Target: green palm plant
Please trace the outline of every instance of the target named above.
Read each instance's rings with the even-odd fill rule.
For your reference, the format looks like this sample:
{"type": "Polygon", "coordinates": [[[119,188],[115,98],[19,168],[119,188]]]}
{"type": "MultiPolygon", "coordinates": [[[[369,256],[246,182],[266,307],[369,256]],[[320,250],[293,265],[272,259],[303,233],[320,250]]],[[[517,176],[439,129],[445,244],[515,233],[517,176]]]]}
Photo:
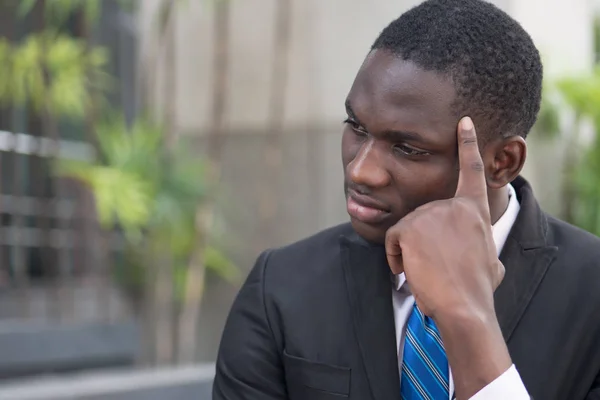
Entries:
{"type": "MultiPolygon", "coordinates": [[[[575,194],[572,204],[571,219],[575,224],[595,234],[600,236],[600,192],[598,182],[600,182],[600,67],[596,67],[591,74],[567,79],[560,84],[561,91],[567,103],[576,115],[576,126],[583,120],[591,122],[595,133],[591,142],[585,146],[574,146],[573,153],[577,151],[571,177],[575,194]]],[[[577,133],[581,129],[576,129],[577,133]]]]}
{"type": "Polygon", "coordinates": [[[565,115],[565,111],[570,111],[573,117],[571,121],[570,130],[565,147],[565,157],[563,169],[562,193],[562,218],[590,232],[600,236],[600,174],[600,68],[596,67],[591,73],[566,77],[547,84],[539,119],[535,129],[551,140],[558,136],[560,132],[560,120],[565,115]],[[594,132],[594,136],[591,142],[583,146],[581,138],[583,121],[591,122],[594,132]]]}
{"type": "Polygon", "coordinates": [[[562,100],[555,84],[547,81],[544,84],[543,93],[540,110],[535,125],[533,129],[537,135],[549,140],[555,139],[560,135],[561,110],[564,105],[561,104],[562,100]]]}
{"type": "Polygon", "coordinates": [[[107,56],[103,48],[96,48],[86,53],[84,43],[74,38],[51,31],[47,31],[42,33],[28,36],[21,44],[13,45],[4,39],[0,39],[0,102],[6,105],[19,106],[30,104],[36,112],[42,113],[46,112],[54,116],[72,117],[76,118],[84,115],[86,105],[90,103],[90,86],[105,90],[111,82],[110,77],[105,71],[107,56]]]}
{"type": "MultiPolygon", "coordinates": [[[[148,277],[148,268],[143,268],[139,265],[149,266],[156,260],[167,260],[174,265],[175,292],[177,300],[184,298],[188,263],[197,245],[210,232],[199,232],[195,219],[197,206],[208,200],[212,191],[205,178],[205,165],[186,146],[178,146],[167,150],[163,144],[163,132],[161,128],[145,119],[138,119],[129,128],[122,117],[109,119],[98,127],[98,141],[102,162],[91,163],[62,160],[57,163],[57,172],[59,176],[77,179],[89,187],[94,195],[100,225],[108,231],[119,227],[123,230],[128,252],[130,283],[140,288],[148,277]]],[[[217,246],[211,245],[204,249],[207,257],[206,267],[230,282],[238,277],[238,270],[217,246]]]]}
{"type": "Polygon", "coordinates": [[[573,222],[580,227],[600,237],[600,185],[597,183],[600,182],[600,132],[596,132],[596,136],[592,144],[588,147],[575,170],[574,179],[577,190],[577,196],[574,205],[574,217],[573,222]]]}
{"type": "MultiPolygon", "coordinates": [[[[94,102],[98,104],[102,102],[102,92],[107,89],[111,81],[105,69],[108,60],[105,50],[99,47],[89,50],[84,42],[51,28],[47,27],[40,32],[28,35],[20,42],[12,42],[5,38],[0,38],[0,105],[10,110],[25,111],[30,115],[34,115],[42,122],[41,129],[37,134],[53,140],[60,139],[59,123],[66,119],[78,121],[88,114],[86,109],[94,102]]],[[[62,197],[62,187],[51,179],[44,195],[62,197]]],[[[50,234],[50,219],[38,217],[34,219],[36,226],[46,235],[50,234]]],[[[47,160],[51,161],[57,154],[58,146],[51,146],[47,160]]],[[[42,265],[53,263],[47,252],[43,252],[42,265]]],[[[63,227],[65,220],[59,220],[59,227],[63,227]]],[[[20,279],[27,280],[23,275],[20,279]]]]}
{"type": "MultiPolygon", "coordinates": [[[[106,232],[118,226],[124,233],[126,245],[125,262],[117,270],[119,279],[135,292],[146,288],[145,304],[156,303],[155,317],[150,317],[156,336],[156,360],[170,361],[173,349],[158,346],[157,342],[170,343],[172,334],[167,332],[172,316],[171,299],[180,300],[179,331],[180,354],[194,355],[197,321],[205,284],[204,271],[211,270],[227,280],[234,281],[239,276],[238,271],[214,243],[212,222],[215,218],[208,176],[216,183],[218,179],[204,168],[183,146],[178,145],[176,123],[171,119],[175,112],[168,108],[163,117],[165,129],[142,118],[128,128],[121,117],[98,125],[98,115],[103,112],[102,93],[111,82],[104,72],[105,54],[91,42],[91,33],[102,5],[102,0],[23,0],[19,3],[20,15],[25,16],[39,2],[45,15],[43,37],[32,47],[37,55],[24,79],[29,98],[41,99],[37,106],[47,119],[64,116],[84,117],[88,139],[98,151],[98,159],[94,164],[56,162],[58,176],[75,178],[88,185],[95,197],[98,217],[106,232]],[[58,37],[70,39],[71,51],[57,54],[77,54],[64,69],[57,68],[56,73],[69,71],[69,76],[51,76],[54,70],[44,56],[58,37]],[[83,13],[82,39],[58,35],[68,18],[83,13]],[[55,98],[47,94],[53,92],[52,85],[60,85],[55,98]]],[[[156,17],[159,47],[172,48],[175,5],[187,4],[190,0],[163,1],[156,17]]],[[[0,102],[5,91],[13,97],[17,91],[11,85],[12,72],[4,70],[3,63],[0,67],[0,102]]],[[[221,105],[225,102],[220,99],[215,106],[214,142],[220,142],[222,119],[221,105]]],[[[224,49],[227,18],[217,18],[219,49],[224,49]]],[[[215,90],[216,96],[221,98],[225,69],[219,62],[215,90]]],[[[156,60],[152,59],[145,70],[147,86],[154,82],[156,60]]],[[[45,124],[48,137],[58,137],[56,123],[45,124]]],[[[168,56],[167,75],[174,76],[174,57],[168,56]]],[[[175,93],[171,90],[164,92],[167,104],[175,104],[175,93]]],[[[211,166],[219,165],[217,152],[211,152],[211,166]]],[[[11,56],[0,41],[0,63],[5,55],[11,56]]],[[[224,8],[225,0],[209,0],[224,8]]],[[[121,4],[135,5],[134,0],[120,0],[121,4]]],[[[151,102],[143,107],[149,109],[151,102]]]]}

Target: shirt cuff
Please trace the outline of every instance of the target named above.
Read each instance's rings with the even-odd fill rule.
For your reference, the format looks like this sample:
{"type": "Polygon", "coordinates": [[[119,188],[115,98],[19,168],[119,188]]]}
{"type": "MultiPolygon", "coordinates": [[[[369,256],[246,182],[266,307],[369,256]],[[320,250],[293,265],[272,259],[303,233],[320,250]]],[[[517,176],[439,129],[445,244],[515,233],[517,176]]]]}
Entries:
{"type": "Polygon", "coordinates": [[[508,399],[515,400],[530,400],[530,397],[514,364],[509,369],[474,395],[470,400],[504,400],[508,399]]]}

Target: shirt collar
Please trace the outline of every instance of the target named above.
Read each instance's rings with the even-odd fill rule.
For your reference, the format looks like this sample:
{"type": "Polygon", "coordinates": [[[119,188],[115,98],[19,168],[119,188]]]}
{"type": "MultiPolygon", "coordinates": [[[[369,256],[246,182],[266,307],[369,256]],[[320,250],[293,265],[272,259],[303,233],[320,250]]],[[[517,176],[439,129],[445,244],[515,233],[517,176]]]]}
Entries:
{"type": "MultiPolygon", "coordinates": [[[[492,224],[492,232],[497,251],[497,255],[499,256],[520,210],[520,205],[516,195],[516,191],[512,185],[508,183],[507,187],[508,191],[509,201],[507,208],[503,214],[493,226],[492,224]]],[[[394,276],[394,284],[397,291],[402,287],[406,280],[404,273],[394,276]]]]}

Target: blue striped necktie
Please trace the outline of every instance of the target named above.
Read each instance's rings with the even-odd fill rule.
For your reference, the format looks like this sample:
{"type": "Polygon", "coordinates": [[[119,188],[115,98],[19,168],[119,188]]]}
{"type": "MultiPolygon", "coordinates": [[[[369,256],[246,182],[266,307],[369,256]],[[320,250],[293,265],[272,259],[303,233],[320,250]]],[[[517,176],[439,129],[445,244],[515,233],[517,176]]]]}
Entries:
{"type": "Polygon", "coordinates": [[[415,303],[407,324],[401,375],[401,394],[402,400],[447,400],[449,396],[449,371],[447,358],[440,335],[432,319],[426,316],[420,311],[415,303]]]}

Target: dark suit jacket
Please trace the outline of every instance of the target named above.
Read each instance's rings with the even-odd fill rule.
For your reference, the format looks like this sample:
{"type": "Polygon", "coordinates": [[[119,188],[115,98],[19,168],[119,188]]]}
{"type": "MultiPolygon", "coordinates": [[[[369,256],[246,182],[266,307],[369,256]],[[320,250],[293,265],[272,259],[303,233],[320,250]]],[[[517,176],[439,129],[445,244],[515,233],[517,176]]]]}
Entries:
{"type": "MultiPolygon", "coordinates": [[[[218,356],[213,392],[214,400],[269,400],[280,399],[303,400],[334,400],[344,398],[360,400],[400,400],[399,375],[393,314],[391,281],[383,247],[368,245],[355,234],[348,223],[324,231],[297,243],[261,254],[234,302],[224,330],[218,356]]],[[[527,182],[519,177],[513,182],[522,208],[500,256],[506,268],[505,278],[495,294],[496,312],[512,358],[531,396],[537,400],[600,400],[600,239],[551,217],[541,211],[527,182]]]]}

